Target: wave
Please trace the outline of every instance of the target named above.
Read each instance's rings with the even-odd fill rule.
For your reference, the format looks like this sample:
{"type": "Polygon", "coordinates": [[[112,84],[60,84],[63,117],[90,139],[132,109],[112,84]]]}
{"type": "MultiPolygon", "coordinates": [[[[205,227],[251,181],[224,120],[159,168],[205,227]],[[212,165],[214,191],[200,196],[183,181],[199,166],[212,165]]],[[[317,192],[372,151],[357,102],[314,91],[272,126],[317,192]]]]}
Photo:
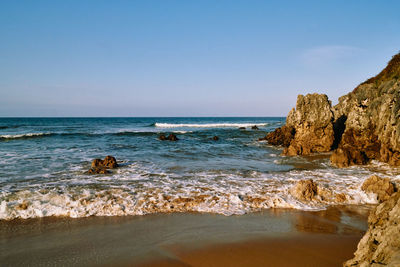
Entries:
{"type": "Polygon", "coordinates": [[[197,173],[193,179],[176,179],[164,174],[149,173],[138,166],[134,165],[111,176],[76,177],[70,186],[61,184],[45,188],[39,185],[40,189],[21,189],[21,191],[7,190],[0,192],[0,220],[21,219],[54,216],[80,217],[95,216],[109,216],[142,215],[154,213],[189,212],[202,212],[226,215],[239,215],[271,208],[288,208],[304,210],[322,210],[331,205],[361,204],[376,204],[376,196],[372,194],[367,194],[361,190],[361,184],[365,178],[349,176],[342,177],[342,173],[332,173],[327,170],[308,171],[304,172],[293,171],[288,173],[262,174],[254,171],[251,179],[243,179],[241,174],[215,172],[197,173]],[[291,190],[298,180],[312,177],[318,185],[318,195],[311,201],[300,201],[291,195],[291,190]],[[131,173],[136,168],[140,173],[131,173]]]}
{"type": "Polygon", "coordinates": [[[154,123],[154,126],[160,128],[175,128],[182,127],[203,128],[218,128],[233,127],[237,127],[237,128],[241,127],[245,127],[260,126],[260,127],[269,125],[267,124],[269,123],[219,123],[199,124],[188,124],[168,123],[154,123]]]}
{"type": "Polygon", "coordinates": [[[18,134],[14,134],[0,135],[0,140],[3,139],[3,140],[14,139],[19,139],[34,138],[46,136],[50,136],[55,134],[53,133],[49,133],[45,132],[47,133],[32,133],[18,134]]]}

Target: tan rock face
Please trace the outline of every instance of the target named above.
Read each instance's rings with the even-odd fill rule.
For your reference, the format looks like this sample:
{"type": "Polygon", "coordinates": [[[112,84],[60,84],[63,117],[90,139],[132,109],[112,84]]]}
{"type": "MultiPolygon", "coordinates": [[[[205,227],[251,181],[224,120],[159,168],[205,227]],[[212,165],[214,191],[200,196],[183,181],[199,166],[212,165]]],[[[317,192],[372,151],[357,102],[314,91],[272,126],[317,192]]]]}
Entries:
{"type": "MultiPolygon", "coordinates": [[[[400,53],[393,57],[386,68],[379,74],[360,85],[352,92],[340,98],[338,103],[334,108],[335,117],[342,116],[346,118],[345,125],[345,129],[338,148],[349,151],[358,151],[367,159],[359,161],[357,154],[347,155],[349,159],[350,165],[355,164],[364,164],[368,162],[372,159],[376,159],[391,164],[389,165],[400,166],[400,53]]],[[[334,157],[331,162],[341,168],[342,161],[334,157]]]]}
{"type": "Polygon", "coordinates": [[[291,127],[295,129],[295,135],[287,149],[285,149],[284,154],[289,155],[308,155],[317,152],[325,152],[330,151],[334,141],[333,123],[334,119],[331,103],[326,95],[322,94],[309,94],[305,96],[299,94],[296,105],[296,109],[292,109],[287,117],[286,126],[291,127]]]}
{"type": "Polygon", "coordinates": [[[400,192],[395,193],[384,202],[377,206],[370,214],[368,219],[369,227],[366,233],[359,243],[354,258],[344,263],[344,267],[355,266],[371,266],[376,267],[384,265],[391,266],[400,266],[400,192]]]}
{"type": "Polygon", "coordinates": [[[368,193],[374,193],[377,195],[377,199],[380,203],[386,200],[395,192],[395,188],[392,182],[387,178],[382,178],[378,176],[374,175],[365,180],[362,186],[362,190],[368,193]]]}
{"type": "Polygon", "coordinates": [[[316,183],[311,179],[307,180],[301,180],[292,188],[291,188],[290,192],[293,196],[299,200],[304,201],[310,201],[316,196],[318,192],[318,188],[316,183]]]}

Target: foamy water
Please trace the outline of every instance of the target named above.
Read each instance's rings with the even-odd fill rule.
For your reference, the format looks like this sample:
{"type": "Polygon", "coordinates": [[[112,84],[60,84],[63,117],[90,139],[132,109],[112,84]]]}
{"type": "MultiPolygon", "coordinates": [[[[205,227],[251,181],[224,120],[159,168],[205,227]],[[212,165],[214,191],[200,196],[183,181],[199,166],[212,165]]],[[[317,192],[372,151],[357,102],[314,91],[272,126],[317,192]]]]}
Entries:
{"type": "MultiPolygon", "coordinates": [[[[74,217],[140,215],[161,212],[207,212],[227,215],[247,213],[269,208],[290,208],[308,210],[318,210],[334,204],[376,204],[376,196],[364,193],[360,188],[363,181],[373,174],[391,178],[395,183],[400,181],[400,170],[375,162],[369,166],[338,169],[330,166],[328,158],[308,159],[300,157],[280,157],[281,150],[256,140],[283,123],[283,119],[265,118],[245,119],[241,118],[215,119],[162,119],[170,121],[161,123],[177,126],[169,130],[178,134],[179,142],[158,141],[157,119],[144,119],[67,119],[59,121],[31,121],[32,126],[15,127],[8,121],[0,121],[1,135],[21,135],[17,132],[4,132],[17,129],[21,131],[33,130],[56,133],[31,139],[17,138],[0,142],[0,219],[29,218],[49,216],[63,216],[74,217]],[[110,174],[93,176],[85,174],[93,158],[103,157],[109,154],[114,155],[122,166],[110,174]],[[291,188],[301,179],[312,179],[318,184],[320,195],[313,201],[302,202],[294,198],[290,193],[291,188]],[[202,125],[259,125],[260,130],[229,128],[222,126],[210,129],[200,129],[196,126],[185,126],[185,130],[181,130],[182,125],[202,125]],[[210,138],[217,134],[221,139],[216,142],[210,138]]],[[[16,121],[16,125],[28,122],[16,121]]]]}

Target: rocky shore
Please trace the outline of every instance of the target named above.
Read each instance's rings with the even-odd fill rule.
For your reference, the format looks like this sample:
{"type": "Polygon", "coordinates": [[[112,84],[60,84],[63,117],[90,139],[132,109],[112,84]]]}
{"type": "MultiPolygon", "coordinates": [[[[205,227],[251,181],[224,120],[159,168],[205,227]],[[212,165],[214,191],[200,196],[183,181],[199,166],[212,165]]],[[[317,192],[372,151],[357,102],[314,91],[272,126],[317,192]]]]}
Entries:
{"type": "Polygon", "coordinates": [[[284,155],[308,155],[314,153],[332,151],[331,163],[338,167],[366,164],[373,160],[378,160],[394,166],[400,166],[400,52],[392,58],[385,69],[376,76],[364,82],[348,94],[339,98],[339,103],[333,107],[326,94],[318,94],[298,95],[296,107],[289,112],[285,125],[268,134],[265,139],[271,144],[285,146],[284,155]]]}
{"type": "MultiPolygon", "coordinates": [[[[267,140],[269,144],[284,146],[283,154],[288,156],[301,155],[309,155],[314,153],[331,152],[330,160],[332,165],[341,168],[350,166],[368,164],[372,159],[387,163],[391,166],[400,166],[400,53],[392,57],[385,69],[376,76],[362,83],[351,92],[339,98],[339,103],[333,107],[326,94],[318,94],[298,95],[296,107],[289,112],[285,125],[268,134],[263,140],[267,140]]],[[[381,202],[371,213],[368,220],[369,229],[359,243],[353,259],[346,262],[343,266],[400,266],[400,192],[396,193],[396,186],[388,179],[373,176],[366,179],[362,187],[363,192],[376,194],[377,201],[381,202]]],[[[310,199],[319,195],[318,186],[312,180],[299,183],[291,192],[299,198],[310,199]]]]}

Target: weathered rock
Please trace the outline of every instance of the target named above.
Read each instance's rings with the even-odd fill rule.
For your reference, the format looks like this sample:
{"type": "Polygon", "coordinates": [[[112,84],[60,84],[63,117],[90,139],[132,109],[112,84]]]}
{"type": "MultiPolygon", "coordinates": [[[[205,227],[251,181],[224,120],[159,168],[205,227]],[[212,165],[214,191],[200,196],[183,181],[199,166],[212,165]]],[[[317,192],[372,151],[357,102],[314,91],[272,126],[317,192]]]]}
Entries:
{"type": "Polygon", "coordinates": [[[372,175],[372,176],[365,180],[362,186],[362,190],[368,193],[374,193],[377,195],[377,199],[380,203],[386,200],[395,192],[395,188],[393,183],[388,179],[390,178],[382,178],[376,175],[372,175]]]}
{"type": "Polygon", "coordinates": [[[326,95],[322,94],[309,94],[305,96],[299,95],[297,99],[296,109],[292,109],[287,116],[286,125],[288,127],[295,128],[295,134],[293,139],[287,149],[284,150],[284,154],[289,155],[308,155],[317,152],[325,152],[330,151],[334,142],[334,134],[333,127],[334,117],[331,103],[326,95]]]}
{"type": "Polygon", "coordinates": [[[252,129],[255,130],[259,130],[259,129],[256,125],[252,126],[251,130],[252,129]]]}
{"type": "Polygon", "coordinates": [[[218,141],[219,139],[219,137],[217,136],[215,136],[212,138],[214,141],[218,141]]]}
{"type": "MultiPolygon", "coordinates": [[[[400,166],[400,53],[393,57],[384,70],[376,76],[359,85],[355,90],[348,94],[339,98],[339,102],[334,108],[335,118],[345,118],[345,128],[341,139],[338,148],[354,151],[358,151],[367,159],[363,161],[357,159],[353,159],[352,155],[348,155],[349,161],[355,164],[364,164],[373,159],[379,160],[396,166],[400,166]]],[[[340,161],[338,164],[333,157],[332,164],[340,166],[340,161]]]]}
{"type": "Polygon", "coordinates": [[[90,174],[106,174],[110,172],[106,169],[113,169],[118,167],[117,161],[116,161],[115,157],[111,156],[106,156],[104,160],[98,159],[94,159],[91,164],[91,168],[89,169],[87,173],[90,174]]]}
{"type": "Polygon", "coordinates": [[[295,130],[294,127],[289,127],[285,125],[276,129],[272,132],[268,133],[265,138],[261,138],[259,139],[260,141],[265,140],[267,140],[269,144],[274,145],[280,145],[286,147],[288,147],[293,139],[295,134],[295,130]]]}
{"type": "Polygon", "coordinates": [[[290,192],[293,196],[299,200],[304,201],[311,201],[316,196],[318,192],[318,188],[316,183],[311,179],[307,180],[301,180],[297,182],[295,186],[291,188],[290,192]]]}
{"type": "Polygon", "coordinates": [[[366,233],[359,243],[354,258],[344,263],[344,267],[355,266],[365,267],[369,266],[376,267],[384,265],[391,266],[400,266],[400,192],[398,192],[376,207],[370,214],[368,220],[369,227],[366,233]]]}

